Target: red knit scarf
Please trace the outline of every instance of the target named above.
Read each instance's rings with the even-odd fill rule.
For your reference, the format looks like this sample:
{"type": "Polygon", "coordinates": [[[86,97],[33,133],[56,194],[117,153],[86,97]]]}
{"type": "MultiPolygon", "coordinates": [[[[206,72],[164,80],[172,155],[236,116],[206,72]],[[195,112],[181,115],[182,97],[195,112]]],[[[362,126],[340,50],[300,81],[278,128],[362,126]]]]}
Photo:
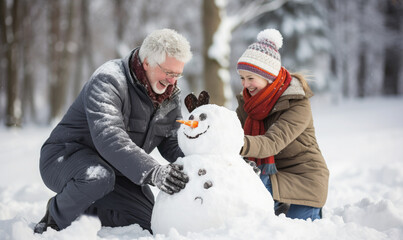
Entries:
{"type": "MultiPolygon", "coordinates": [[[[269,84],[252,97],[245,87],[243,91],[243,96],[245,101],[244,108],[248,116],[245,122],[244,127],[244,131],[245,135],[257,136],[258,135],[265,135],[264,120],[269,114],[275,104],[279,98],[288,87],[292,79],[290,73],[283,67],[282,67],[277,78],[272,82],[274,83],[269,84]]],[[[255,161],[258,166],[264,164],[269,164],[269,174],[273,174],[277,172],[275,166],[274,155],[266,158],[261,159],[253,158],[249,158],[249,160],[255,161]]]]}
{"type": "Polygon", "coordinates": [[[161,104],[164,100],[170,97],[177,83],[168,86],[164,93],[160,94],[158,94],[153,91],[151,86],[147,78],[146,73],[138,55],[139,50],[136,50],[133,54],[131,64],[131,68],[133,72],[141,84],[146,88],[148,96],[149,96],[153,103],[155,107],[156,107],[161,104]]]}

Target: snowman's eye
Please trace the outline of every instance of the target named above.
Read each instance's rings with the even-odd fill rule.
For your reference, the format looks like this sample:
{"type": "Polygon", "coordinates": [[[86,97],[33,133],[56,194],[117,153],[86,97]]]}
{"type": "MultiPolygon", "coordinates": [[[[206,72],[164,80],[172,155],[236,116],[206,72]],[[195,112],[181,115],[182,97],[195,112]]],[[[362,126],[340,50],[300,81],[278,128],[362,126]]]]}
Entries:
{"type": "Polygon", "coordinates": [[[191,114],[189,117],[189,120],[193,120],[194,118],[193,114],[192,116],[191,114]]]}
{"type": "Polygon", "coordinates": [[[208,116],[204,113],[202,113],[202,115],[201,113],[199,117],[200,121],[201,121],[205,120],[207,117],[208,116]]]}

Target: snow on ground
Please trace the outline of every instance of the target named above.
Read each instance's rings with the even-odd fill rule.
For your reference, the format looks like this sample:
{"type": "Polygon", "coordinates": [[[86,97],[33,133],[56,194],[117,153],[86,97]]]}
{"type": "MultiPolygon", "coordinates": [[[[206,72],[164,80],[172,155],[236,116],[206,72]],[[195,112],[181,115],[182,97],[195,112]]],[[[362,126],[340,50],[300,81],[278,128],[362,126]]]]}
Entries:
{"type": "Polygon", "coordinates": [[[159,235],[153,236],[136,225],[117,228],[102,227],[97,219],[90,217],[81,217],[66,229],[60,232],[49,230],[42,235],[33,234],[32,229],[34,225],[43,215],[47,200],[54,194],[41,182],[38,165],[40,147],[51,131],[50,127],[27,127],[23,129],[7,129],[0,126],[0,239],[95,239],[99,240],[126,239],[158,240],[173,239],[324,239],[403,239],[403,185],[403,98],[374,98],[362,100],[345,100],[336,105],[329,104],[326,98],[313,97],[314,123],[319,144],[328,164],[330,172],[330,184],[327,204],[323,208],[324,219],[315,222],[288,219],[283,216],[273,219],[258,215],[251,215],[241,219],[233,219],[224,226],[182,236],[173,228],[168,235],[159,235]]]}

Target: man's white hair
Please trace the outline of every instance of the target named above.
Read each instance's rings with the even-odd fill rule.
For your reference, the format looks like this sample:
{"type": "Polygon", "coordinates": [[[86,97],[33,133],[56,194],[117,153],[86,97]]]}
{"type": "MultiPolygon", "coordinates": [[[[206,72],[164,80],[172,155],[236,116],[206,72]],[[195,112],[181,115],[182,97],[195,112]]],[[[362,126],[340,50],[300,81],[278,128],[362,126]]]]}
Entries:
{"type": "Polygon", "coordinates": [[[146,57],[148,62],[152,66],[165,62],[166,56],[172,57],[179,61],[186,63],[192,58],[192,54],[190,50],[190,45],[186,38],[181,35],[174,30],[170,29],[161,29],[153,32],[148,35],[144,40],[141,46],[139,52],[139,56],[142,63],[146,57]]]}

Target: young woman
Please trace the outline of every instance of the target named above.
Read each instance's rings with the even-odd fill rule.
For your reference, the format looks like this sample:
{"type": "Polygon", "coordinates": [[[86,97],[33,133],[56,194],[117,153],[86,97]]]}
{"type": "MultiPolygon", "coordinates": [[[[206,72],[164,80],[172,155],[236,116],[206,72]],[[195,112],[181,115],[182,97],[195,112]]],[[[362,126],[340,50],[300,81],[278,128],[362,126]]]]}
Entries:
{"type": "Polygon", "coordinates": [[[309,98],[313,95],[303,76],[296,74],[290,74],[281,64],[281,58],[278,50],[282,47],[282,37],[279,31],[272,29],[266,29],[258,34],[257,41],[248,47],[239,60],[237,65],[237,69],[244,87],[241,95],[237,96],[239,106],[236,111],[245,131],[244,145],[241,151],[241,155],[256,163],[261,170],[260,178],[275,200],[275,211],[276,215],[284,213],[291,218],[305,219],[309,218],[313,220],[321,218],[321,210],[327,199],[329,172],[316,140],[309,98]]]}

